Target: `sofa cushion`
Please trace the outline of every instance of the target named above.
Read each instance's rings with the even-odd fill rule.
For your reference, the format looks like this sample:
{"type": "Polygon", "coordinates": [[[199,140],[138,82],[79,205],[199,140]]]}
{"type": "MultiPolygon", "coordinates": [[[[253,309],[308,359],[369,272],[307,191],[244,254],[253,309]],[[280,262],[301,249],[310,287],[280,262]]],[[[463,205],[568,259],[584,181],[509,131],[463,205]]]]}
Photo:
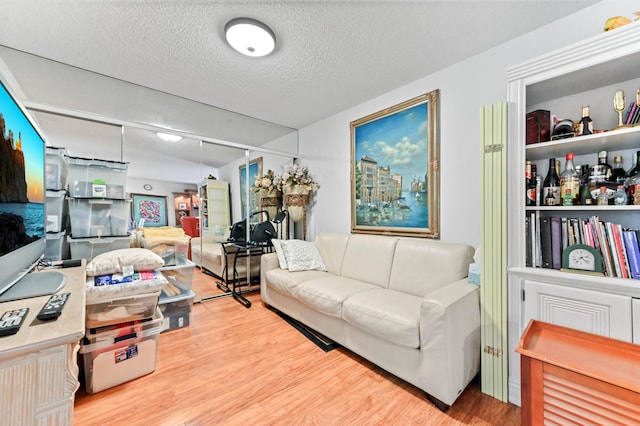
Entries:
{"type": "Polygon", "coordinates": [[[354,234],[349,237],[345,251],[341,275],[350,278],[367,282],[384,288],[388,287],[395,247],[398,239],[394,237],[372,235],[354,234]]]}
{"type": "Polygon", "coordinates": [[[358,293],[345,300],[343,304],[342,315],[343,319],[350,324],[380,338],[408,348],[416,348],[420,346],[419,328],[420,310],[422,297],[386,289],[376,289],[358,293]]]}
{"type": "Polygon", "coordinates": [[[357,293],[378,288],[377,286],[360,281],[338,276],[328,276],[303,282],[295,287],[295,292],[298,299],[303,303],[323,313],[336,317],[341,318],[342,314],[342,302],[357,293]]]}
{"type": "Polygon", "coordinates": [[[287,270],[276,268],[266,272],[267,280],[267,285],[274,290],[292,297],[296,297],[295,289],[300,283],[314,279],[332,275],[327,272],[314,270],[308,271],[291,272],[287,270]]]}
{"type": "Polygon", "coordinates": [[[468,267],[472,260],[474,249],[467,245],[415,239],[400,239],[396,245],[389,283],[389,288],[395,290],[419,296],[424,296],[432,291],[463,278],[468,275],[468,267]]]}
{"type": "Polygon", "coordinates": [[[271,242],[275,250],[278,260],[280,269],[288,269],[288,267],[284,251],[281,244],[281,240],[279,239],[272,239],[271,242]]]}
{"type": "Polygon", "coordinates": [[[320,233],[315,238],[315,243],[319,251],[328,272],[330,272],[336,275],[341,275],[343,261],[346,245],[349,239],[349,234],[331,233],[320,233]]]}
{"type": "Polygon", "coordinates": [[[293,272],[298,271],[317,270],[326,271],[326,268],[318,251],[314,243],[312,242],[301,240],[281,240],[280,244],[285,257],[288,270],[293,272]]]}

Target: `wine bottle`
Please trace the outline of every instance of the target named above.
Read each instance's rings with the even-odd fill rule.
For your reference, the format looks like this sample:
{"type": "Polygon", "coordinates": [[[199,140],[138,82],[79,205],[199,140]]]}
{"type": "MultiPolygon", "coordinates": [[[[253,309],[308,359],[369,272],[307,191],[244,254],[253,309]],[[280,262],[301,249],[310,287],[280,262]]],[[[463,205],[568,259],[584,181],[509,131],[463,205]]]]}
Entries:
{"type": "Polygon", "coordinates": [[[627,176],[630,178],[640,173],[640,151],[636,151],[636,161],[634,167],[633,167],[627,172],[627,176]]]}
{"type": "Polygon", "coordinates": [[[543,183],[543,189],[544,193],[543,196],[544,204],[548,206],[551,205],[560,205],[560,181],[558,175],[556,171],[556,159],[552,157],[549,161],[549,169],[543,183]]]}
{"type": "Polygon", "coordinates": [[[565,168],[560,177],[560,189],[562,200],[562,206],[571,206],[578,203],[577,200],[579,192],[580,179],[574,165],[574,153],[566,153],[566,159],[565,168]]]}
{"type": "Polygon", "coordinates": [[[605,181],[611,182],[613,179],[613,170],[612,166],[608,162],[608,155],[606,150],[598,152],[598,164],[604,168],[603,174],[605,181]]]}
{"type": "Polygon", "coordinates": [[[625,181],[625,185],[627,189],[628,197],[630,203],[635,205],[640,196],[635,195],[637,184],[636,186],[637,178],[640,174],[640,151],[636,151],[636,161],[634,167],[629,170],[627,174],[627,178],[625,181]]]}
{"type": "Polygon", "coordinates": [[[611,179],[615,180],[618,184],[624,184],[624,182],[627,176],[626,172],[622,166],[622,156],[615,156],[614,159],[613,178],[611,179]]]}
{"type": "Polygon", "coordinates": [[[530,176],[527,181],[526,196],[526,206],[534,206],[538,203],[536,201],[537,199],[536,187],[537,177],[537,168],[536,164],[530,164],[530,176]]]}

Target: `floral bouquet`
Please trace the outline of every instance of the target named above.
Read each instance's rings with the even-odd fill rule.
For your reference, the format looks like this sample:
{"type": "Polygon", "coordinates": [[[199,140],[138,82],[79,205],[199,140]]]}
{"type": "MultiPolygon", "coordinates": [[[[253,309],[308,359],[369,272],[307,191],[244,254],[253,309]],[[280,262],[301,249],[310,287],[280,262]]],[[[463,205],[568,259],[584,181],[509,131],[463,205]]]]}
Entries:
{"type": "Polygon", "coordinates": [[[267,191],[280,190],[279,186],[277,186],[275,182],[275,178],[273,170],[269,169],[263,176],[257,176],[254,183],[250,188],[255,192],[259,192],[263,189],[267,191]]]}
{"type": "Polygon", "coordinates": [[[307,166],[306,166],[296,164],[285,166],[282,172],[276,175],[274,179],[274,184],[284,192],[287,192],[287,189],[291,189],[296,188],[301,189],[310,194],[320,188],[319,184],[315,182],[309,173],[307,166]]]}

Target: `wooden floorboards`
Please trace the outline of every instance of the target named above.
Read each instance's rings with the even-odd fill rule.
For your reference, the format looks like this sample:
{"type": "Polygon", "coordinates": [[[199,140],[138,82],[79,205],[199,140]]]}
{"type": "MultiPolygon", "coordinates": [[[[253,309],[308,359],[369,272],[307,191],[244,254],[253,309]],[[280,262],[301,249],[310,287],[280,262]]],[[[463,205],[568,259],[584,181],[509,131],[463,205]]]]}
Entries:
{"type": "MultiPolygon", "coordinates": [[[[248,310],[230,297],[198,303],[193,306],[189,327],[160,334],[157,364],[154,372],[121,385],[92,395],[85,394],[83,387],[77,392],[74,413],[76,425],[404,425],[520,425],[520,408],[481,394],[477,380],[472,382],[447,413],[442,413],[429,402],[422,391],[387,373],[341,347],[326,354],[261,303],[259,292],[248,295],[253,304],[248,310]]],[[[211,279],[198,273],[193,287],[202,286],[197,293],[215,292],[215,285],[211,279]]]]}

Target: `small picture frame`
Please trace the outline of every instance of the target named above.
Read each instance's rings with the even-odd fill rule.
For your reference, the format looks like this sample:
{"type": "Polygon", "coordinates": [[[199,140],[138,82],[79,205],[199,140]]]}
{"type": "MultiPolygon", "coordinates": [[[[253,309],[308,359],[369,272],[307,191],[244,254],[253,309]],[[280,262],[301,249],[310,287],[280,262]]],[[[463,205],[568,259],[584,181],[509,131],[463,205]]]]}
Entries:
{"type": "Polygon", "coordinates": [[[178,209],[181,210],[187,210],[187,203],[183,202],[179,202],[181,203],[178,203],[178,209]]]}

